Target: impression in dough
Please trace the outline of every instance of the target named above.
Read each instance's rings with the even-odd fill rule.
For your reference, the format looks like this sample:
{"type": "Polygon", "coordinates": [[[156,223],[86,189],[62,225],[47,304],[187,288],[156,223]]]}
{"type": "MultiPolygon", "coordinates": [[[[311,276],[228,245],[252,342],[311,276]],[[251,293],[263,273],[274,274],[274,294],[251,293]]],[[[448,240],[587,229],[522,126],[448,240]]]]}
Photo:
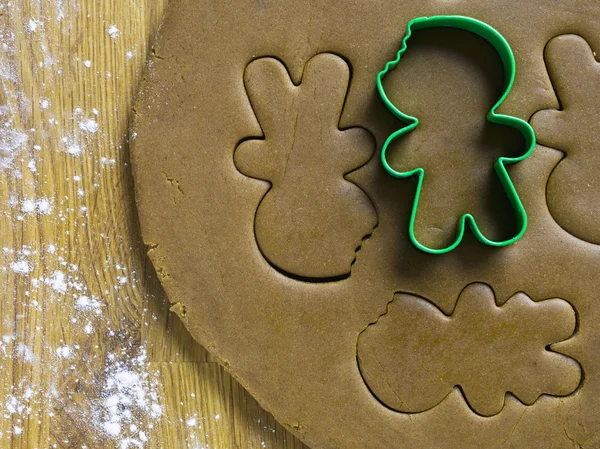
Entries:
{"type": "Polygon", "coordinates": [[[349,80],[350,71],[346,62],[337,55],[324,53],[316,55],[306,63],[300,85],[294,86],[284,65],[275,58],[260,58],[250,63],[245,70],[244,81],[247,92],[264,134],[263,138],[249,138],[242,141],[235,150],[234,161],[241,172],[249,176],[270,181],[272,186],[258,204],[255,221],[255,235],[262,254],[275,267],[292,276],[315,278],[334,278],[348,275],[361,241],[371,233],[376,223],[376,214],[368,197],[359,187],[344,179],[345,174],[366,163],[374,152],[374,138],[364,129],[356,127],[344,130],[338,128],[349,80]],[[336,232],[341,228],[345,229],[343,233],[336,232]]]}

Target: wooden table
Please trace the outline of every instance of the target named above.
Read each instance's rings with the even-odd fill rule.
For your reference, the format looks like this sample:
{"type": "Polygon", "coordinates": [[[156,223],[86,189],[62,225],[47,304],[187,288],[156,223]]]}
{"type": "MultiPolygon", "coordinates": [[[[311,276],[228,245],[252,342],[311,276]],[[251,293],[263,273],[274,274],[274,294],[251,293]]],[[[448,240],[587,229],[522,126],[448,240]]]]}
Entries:
{"type": "Polygon", "coordinates": [[[2,285],[0,344],[0,447],[18,448],[240,448],[299,448],[303,447],[249,396],[188,334],[173,314],[145,254],[135,212],[127,142],[127,132],[131,106],[149,46],[164,9],[165,0],[1,0],[0,59],[0,178],[2,285]]]}

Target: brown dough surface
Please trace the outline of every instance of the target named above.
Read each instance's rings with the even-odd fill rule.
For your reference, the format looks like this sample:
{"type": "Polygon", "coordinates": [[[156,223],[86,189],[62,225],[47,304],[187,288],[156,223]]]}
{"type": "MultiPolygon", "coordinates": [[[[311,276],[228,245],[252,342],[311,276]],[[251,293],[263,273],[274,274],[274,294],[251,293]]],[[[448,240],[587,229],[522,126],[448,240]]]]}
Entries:
{"type": "MultiPolygon", "coordinates": [[[[600,225],[598,128],[600,75],[593,51],[600,49],[600,3],[594,0],[472,1],[224,1],[172,0],[160,32],[135,109],[132,157],[141,228],[152,260],[170,298],[191,334],[214,353],[262,404],[313,448],[419,449],[600,448],[600,225]],[[499,112],[531,120],[540,142],[530,157],[508,169],[528,213],[529,226],[523,239],[503,249],[484,246],[469,234],[451,254],[432,256],[413,249],[408,240],[408,219],[415,190],[415,180],[395,180],[384,172],[378,157],[385,138],[402,126],[384,107],[375,89],[375,76],[397,52],[410,18],[440,14],[462,14],[483,20],[501,32],[513,49],[518,67],[515,85],[499,112]]],[[[502,90],[502,68],[492,48],[476,36],[455,30],[421,30],[410,39],[406,57],[384,81],[393,102],[403,111],[422,118],[421,126],[390,147],[390,162],[398,171],[423,166],[426,174],[416,225],[418,239],[437,248],[452,241],[458,216],[471,211],[484,233],[497,240],[514,234],[514,218],[491,167],[496,157],[522,154],[523,139],[512,130],[488,125],[483,118],[502,90]]]]}

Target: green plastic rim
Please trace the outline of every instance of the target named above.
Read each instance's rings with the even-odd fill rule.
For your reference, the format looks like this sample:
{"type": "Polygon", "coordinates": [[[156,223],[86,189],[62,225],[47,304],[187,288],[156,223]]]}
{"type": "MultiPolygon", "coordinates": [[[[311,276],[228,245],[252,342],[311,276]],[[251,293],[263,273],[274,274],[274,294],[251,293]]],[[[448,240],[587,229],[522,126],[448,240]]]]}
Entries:
{"type": "Polygon", "coordinates": [[[391,134],[384,143],[381,154],[381,161],[386,171],[395,178],[419,177],[409,223],[409,236],[413,245],[420,250],[432,254],[442,254],[454,250],[460,243],[464,235],[466,221],[477,239],[484,244],[495,247],[507,246],[519,240],[525,233],[527,226],[527,214],[506,169],[506,165],[514,164],[523,160],[531,154],[536,144],[535,135],[531,126],[525,121],[516,117],[496,113],[497,109],[506,98],[511,90],[516,72],[516,67],[513,53],[508,43],[500,33],[489,25],[476,19],[464,16],[434,16],[415,18],[408,23],[405,37],[395,59],[386,63],[385,67],[377,76],[377,89],[385,105],[391,113],[407,125],[391,134]],[[389,147],[393,141],[414,130],[420,122],[417,118],[403,113],[390,101],[383,88],[383,81],[387,73],[396,67],[405,51],[413,30],[441,27],[456,28],[472,32],[488,41],[498,52],[505,70],[505,86],[504,93],[487,114],[488,122],[509,126],[518,130],[524,137],[527,151],[517,158],[501,157],[494,163],[494,168],[508,197],[517,219],[518,234],[508,240],[498,241],[491,240],[484,236],[477,225],[474,217],[468,213],[461,216],[457,224],[456,240],[445,248],[429,248],[418,241],[414,232],[416,215],[425,171],[421,167],[407,172],[398,172],[389,165],[386,155],[389,147]]]}

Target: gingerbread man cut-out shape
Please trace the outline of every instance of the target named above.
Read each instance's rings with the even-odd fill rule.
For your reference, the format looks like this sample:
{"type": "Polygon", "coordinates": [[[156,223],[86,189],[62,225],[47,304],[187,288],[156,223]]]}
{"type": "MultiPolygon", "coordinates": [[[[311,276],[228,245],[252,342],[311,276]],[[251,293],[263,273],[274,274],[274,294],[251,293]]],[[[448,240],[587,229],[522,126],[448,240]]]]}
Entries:
{"type": "Polygon", "coordinates": [[[306,63],[300,85],[294,85],[285,67],[279,60],[269,57],[257,59],[248,65],[244,74],[244,81],[249,99],[265,138],[251,138],[240,143],[234,154],[234,162],[239,171],[247,176],[269,181],[271,186],[258,206],[255,218],[255,237],[261,252],[270,264],[285,274],[309,280],[340,278],[349,275],[356,251],[364,237],[371,233],[377,222],[376,212],[369,198],[359,187],[345,179],[345,175],[366,163],[374,152],[374,138],[363,128],[338,129],[350,77],[350,71],[347,63],[339,56],[324,53],[315,56],[306,63]]]}
{"type": "Polygon", "coordinates": [[[552,216],[561,227],[571,234],[587,242],[600,244],[600,178],[597,174],[600,170],[600,89],[600,67],[589,44],[581,37],[576,35],[563,35],[554,38],[546,45],[545,54],[547,68],[561,107],[559,110],[542,110],[533,115],[531,121],[541,144],[563,151],[565,155],[550,175],[547,186],[547,203],[552,216]]]}
{"type": "Polygon", "coordinates": [[[531,405],[543,394],[566,396],[573,393],[580,384],[582,377],[581,365],[573,359],[553,350],[553,344],[569,339],[576,329],[576,312],[566,300],[556,298],[535,302],[523,293],[516,293],[500,307],[496,305],[494,292],[487,284],[477,283],[467,286],[461,293],[452,314],[448,317],[429,301],[410,294],[397,294],[384,314],[360,334],[357,343],[357,354],[360,371],[371,392],[388,407],[401,412],[412,413],[423,412],[436,406],[458,385],[472,410],[481,415],[490,416],[502,411],[508,391],[527,405],[531,405]]]}

